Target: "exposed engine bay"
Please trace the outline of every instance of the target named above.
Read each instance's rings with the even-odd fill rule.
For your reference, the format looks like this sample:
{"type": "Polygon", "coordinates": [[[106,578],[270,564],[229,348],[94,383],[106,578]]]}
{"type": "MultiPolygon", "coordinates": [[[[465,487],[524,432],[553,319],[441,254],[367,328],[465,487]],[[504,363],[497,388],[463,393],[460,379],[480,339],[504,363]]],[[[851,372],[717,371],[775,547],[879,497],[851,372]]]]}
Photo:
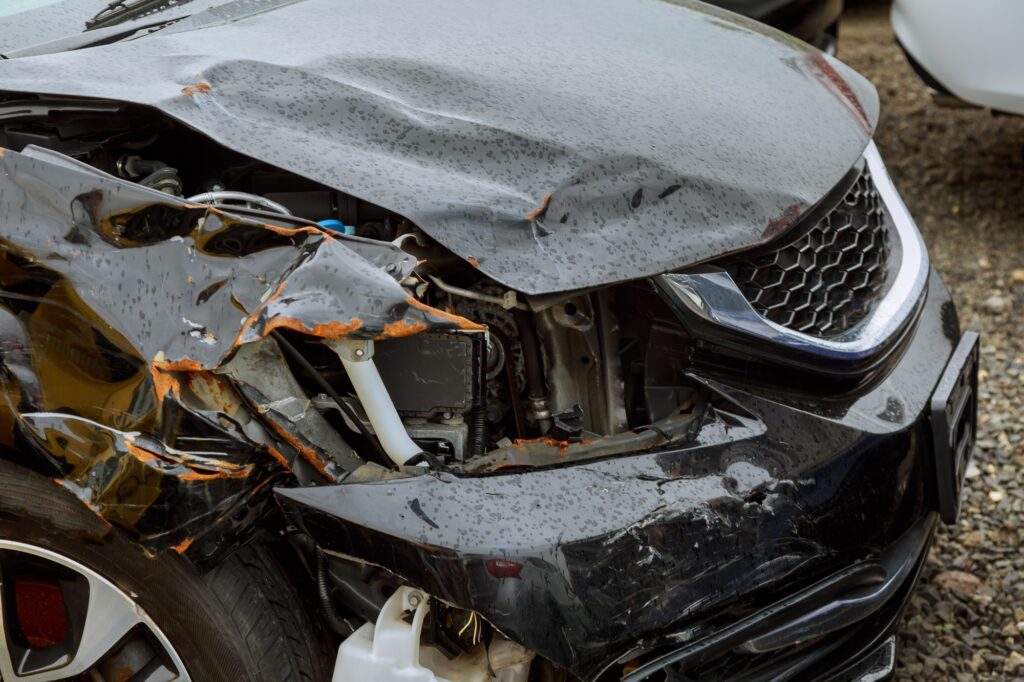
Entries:
{"type": "MultiPolygon", "coordinates": [[[[400,282],[413,299],[480,324],[480,329],[410,334],[375,343],[373,361],[405,430],[426,456],[457,471],[482,472],[508,466],[535,466],[646,448],[683,438],[698,407],[698,389],[686,379],[686,338],[677,321],[651,285],[641,282],[555,295],[527,296],[501,286],[422,232],[403,217],[359,199],[231,151],[166,118],[141,109],[58,100],[25,103],[24,123],[17,123],[18,109],[7,102],[8,116],[0,144],[17,150],[32,142],[69,155],[107,173],[170,195],[255,219],[273,219],[287,226],[312,226],[338,238],[394,243],[417,261],[400,282]]],[[[393,464],[372,441],[373,427],[336,352],[319,340],[283,328],[279,340],[306,395],[288,409],[315,409],[369,460],[386,467],[393,464]]],[[[160,226],[126,225],[124,234],[160,226]]],[[[387,274],[399,274],[391,263],[387,274]]]]}
{"type": "MultiPolygon", "coordinates": [[[[441,472],[467,475],[561,465],[686,442],[697,431],[707,408],[707,390],[686,377],[688,337],[652,283],[642,281],[562,294],[527,296],[498,284],[395,213],[228,150],[181,125],[146,111],[112,104],[61,100],[2,104],[7,112],[0,145],[50,162],[65,163],[27,145],[40,145],[119,179],[168,196],[122,212],[107,210],[104,189],[77,195],[71,209],[73,222],[84,218],[119,249],[152,245],[214,230],[202,247],[212,255],[253,254],[283,238],[302,252],[305,235],[342,242],[400,284],[412,310],[442,323],[393,319],[371,338],[357,338],[364,321],[313,323],[285,316],[256,322],[250,314],[231,349],[215,363],[156,352],[151,368],[156,393],[194,414],[221,420],[220,428],[181,422],[165,441],[126,429],[117,455],[189,481],[241,478],[279,461],[295,479],[270,478],[285,486],[384,480],[441,472]],[[231,466],[216,450],[235,448],[221,431],[228,420],[270,451],[266,461],[231,466]],[[245,415],[247,402],[268,421],[264,428],[245,415]],[[281,454],[290,444],[300,456],[281,454]]],[[[358,645],[360,622],[373,622],[399,607],[390,594],[402,595],[400,614],[421,605],[393,574],[315,548],[298,521],[286,534],[316,579],[325,618],[335,632],[358,645]]],[[[475,613],[436,601],[423,627],[423,639],[441,653],[431,668],[458,676],[504,660],[509,680],[527,680],[533,653],[493,632],[475,613]]],[[[179,492],[169,500],[179,530],[150,537],[156,548],[168,546],[208,563],[252,533],[248,519],[214,524],[193,538],[197,520],[179,492]]],[[[92,487],[93,477],[60,479],[92,508],[117,521],[122,504],[106,498],[115,488],[92,487]]],[[[289,302],[285,283],[301,269],[294,265],[277,278],[256,273],[267,288],[255,310],[289,302]]],[[[221,339],[213,326],[182,317],[181,325],[190,345],[214,347],[221,339]]],[[[199,304],[215,296],[227,280],[218,280],[198,293],[199,304]]],[[[77,429],[41,419],[37,433],[77,429]]],[[[8,267],[26,268],[13,249],[7,252],[8,267]]],[[[87,244],[93,237],[72,234],[72,242],[87,244]]],[[[237,308],[252,313],[252,305],[232,299],[237,308]]],[[[126,355],[124,378],[136,371],[126,355]]],[[[514,563],[493,570],[518,571],[514,563]]]]}

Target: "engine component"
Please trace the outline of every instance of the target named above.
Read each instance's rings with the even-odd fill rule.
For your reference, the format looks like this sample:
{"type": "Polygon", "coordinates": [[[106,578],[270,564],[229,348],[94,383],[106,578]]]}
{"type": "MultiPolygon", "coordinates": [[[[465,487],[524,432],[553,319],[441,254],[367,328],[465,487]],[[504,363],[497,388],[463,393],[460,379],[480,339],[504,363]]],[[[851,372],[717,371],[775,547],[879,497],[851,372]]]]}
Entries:
{"type": "Polygon", "coordinates": [[[430,280],[439,288],[446,293],[499,306],[503,309],[508,310],[515,308],[522,310],[528,309],[525,304],[518,302],[516,292],[512,290],[506,290],[502,295],[497,296],[455,286],[447,283],[437,276],[429,275],[430,280]]]}
{"type": "Polygon", "coordinates": [[[373,361],[374,349],[374,341],[340,339],[328,341],[328,345],[338,354],[364,409],[385,452],[396,463],[401,465],[421,453],[421,449],[409,436],[404,427],[389,393],[373,361]]]}
{"type": "MultiPolygon", "coordinates": [[[[397,411],[404,417],[420,418],[422,425],[430,419],[430,427],[457,426],[461,421],[469,425],[466,439],[456,437],[454,441],[444,438],[455,447],[455,456],[461,460],[468,454],[482,454],[487,448],[486,402],[488,362],[490,357],[487,334],[480,332],[462,332],[454,334],[421,334],[387,341],[376,346],[376,364],[382,380],[393,400],[397,411]]],[[[445,436],[458,436],[454,431],[441,429],[445,436]]]]}
{"type": "Polygon", "coordinates": [[[431,418],[448,414],[461,414],[471,409],[473,400],[473,341],[470,334],[419,334],[378,343],[375,349],[375,361],[384,384],[393,397],[396,409],[404,416],[431,418]]]}
{"type": "Polygon", "coordinates": [[[548,400],[548,392],[544,372],[540,340],[531,315],[527,312],[515,309],[515,318],[523,353],[526,372],[526,378],[529,409],[528,414],[542,434],[547,432],[551,425],[551,412],[548,400]]]}
{"type": "Polygon", "coordinates": [[[137,155],[123,155],[116,161],[116,168],[120,176],[124,178],[137,178],[149,175],[160,169],[168,167],[169,165],[160,161],[143,159],[137,155]]]}
{"type": "MultiPolygon", "coordinates": [[[[510,434],[515,437],[521,437],[527,434],[525,407],[526,380],[524,355],[513,310],[485,300],[452,296],[450,303],[457,313],[465,317],[487,325],[488,337],[486,372],[486,406],[488,429],[491,444],[510,434]]],[[[475,289],[492,299],[499,298],[497,290],[483,282],[476,285],[475,289]]]]}
{"type": "Polygon", "coordinates": [[[259,195],[246,192],[220,190],[207,192],[189,197],[187,201],[200,204],[227,204],[233,202],[238,202],[248,205],[286,215],[291,215],[291,211],[281,204],[259,195]]]}
{"type": "Polygon", "coordinates": [[[420,418],[405,418],[406,430],[423,450],[436,455],[450,455],[463,462],[470,450],[469,437],[469,426],[459,417],[460,423],[451,424],[428,422],[420,418]]]}
{"type": "Polygon", "coordinates": [[[138,183],[178,197],[182,194],[183,185],[176,169],[161,161],[143,159],[137,155],[123,155],[117,161],[115,165],[119,175],[124,178],[138,179],[138,183]]]}
{"type": "Polygon", "coordinates": [[[139,184],[155,189],[162,192],[176,196],[180,196],[182,192],[182,183],[176,169],[169,167],[164,167],[159,169],[139,180],[139,184]]]}

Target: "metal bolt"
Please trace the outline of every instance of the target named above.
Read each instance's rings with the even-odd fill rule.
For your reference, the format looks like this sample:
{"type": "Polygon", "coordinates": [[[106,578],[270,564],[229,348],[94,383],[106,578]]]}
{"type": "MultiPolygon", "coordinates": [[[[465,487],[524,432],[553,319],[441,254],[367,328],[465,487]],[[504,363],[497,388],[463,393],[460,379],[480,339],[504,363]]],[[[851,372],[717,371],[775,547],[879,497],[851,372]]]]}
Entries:
{"type": "Polygon", "coordinates": [[[410,607],[417,608],[423,600],[423,596],[419,593],[415,592],[409,595],[408,600],[410,607]]]}
{"type": "Polygon", "coordinates": [[[354,352],[355,356],[360,358],[364,356],[365,355],[365,351],[361,348],[357,348],[354,352]]]}

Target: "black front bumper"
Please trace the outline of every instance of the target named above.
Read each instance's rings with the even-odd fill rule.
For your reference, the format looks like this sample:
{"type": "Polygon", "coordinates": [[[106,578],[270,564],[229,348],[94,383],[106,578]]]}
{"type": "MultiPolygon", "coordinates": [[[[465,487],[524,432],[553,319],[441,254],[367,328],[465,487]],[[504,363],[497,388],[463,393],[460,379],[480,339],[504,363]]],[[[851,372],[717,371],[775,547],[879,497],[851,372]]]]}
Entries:
{"type": "Polygon", "coordinates": [[[667,674],[669,679],[692,680],[697,679],[771,681],[799,679],[814,680],[843,680],[880,679],[892,672],[895,660],[895,630],[927,557],[936,517],[931,513],[912,526],[899,539],[876,556],[856,562],[748,616],[647,661],[626,675],[622,682],[640,682],[655,673],[667,674]]]}
{"type": "MultiPolygon", "coordinates": [[[[618,662],[650,660],[711,637],[848,568],[882,555],[911,529],[929,521],[937,507],[930,412],[932,394],[960,336],[953,303],[938,277],[932,274],[921,315],[884,377],[838,396],[808,400],[798,396],[821,391],[817,386],[794,387],[791,396],[739,388],[721,379],[706,381],[717,397],[714,415],[686,447],[526,472],[473,477],[435,474],[397,480],[278,491],[285,504],[301,509],[306,525],[323,547],[385,567],[449,603],[479,612],[502,632],[585,679],[596,678],[618,662]]],[[[813,667],[816,675],[874,656],[893,623],[916,577],[916,570],[904,577],[883,607],[836,631],[846,638],[813,667]]],[[[724,653],[699,661],[704,666],[724,653]]]]}

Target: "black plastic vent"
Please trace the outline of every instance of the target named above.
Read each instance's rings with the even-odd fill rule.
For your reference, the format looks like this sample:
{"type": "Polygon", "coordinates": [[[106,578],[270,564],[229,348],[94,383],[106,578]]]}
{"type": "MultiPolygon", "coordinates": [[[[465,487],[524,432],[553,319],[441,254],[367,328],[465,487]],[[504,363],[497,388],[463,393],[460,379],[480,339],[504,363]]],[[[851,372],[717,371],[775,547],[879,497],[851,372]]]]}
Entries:
{"type": "Polygon", "coordinates": [[[757,252],[730,262],[726,268],[754,309],[764,318],[793,330],[821,337],[835,336],[849,329],[866,317],[884,292],[890,249],[890,232],[882,201],[866,168],[836,207],[797,239],[775,250],[757,252]]]}

